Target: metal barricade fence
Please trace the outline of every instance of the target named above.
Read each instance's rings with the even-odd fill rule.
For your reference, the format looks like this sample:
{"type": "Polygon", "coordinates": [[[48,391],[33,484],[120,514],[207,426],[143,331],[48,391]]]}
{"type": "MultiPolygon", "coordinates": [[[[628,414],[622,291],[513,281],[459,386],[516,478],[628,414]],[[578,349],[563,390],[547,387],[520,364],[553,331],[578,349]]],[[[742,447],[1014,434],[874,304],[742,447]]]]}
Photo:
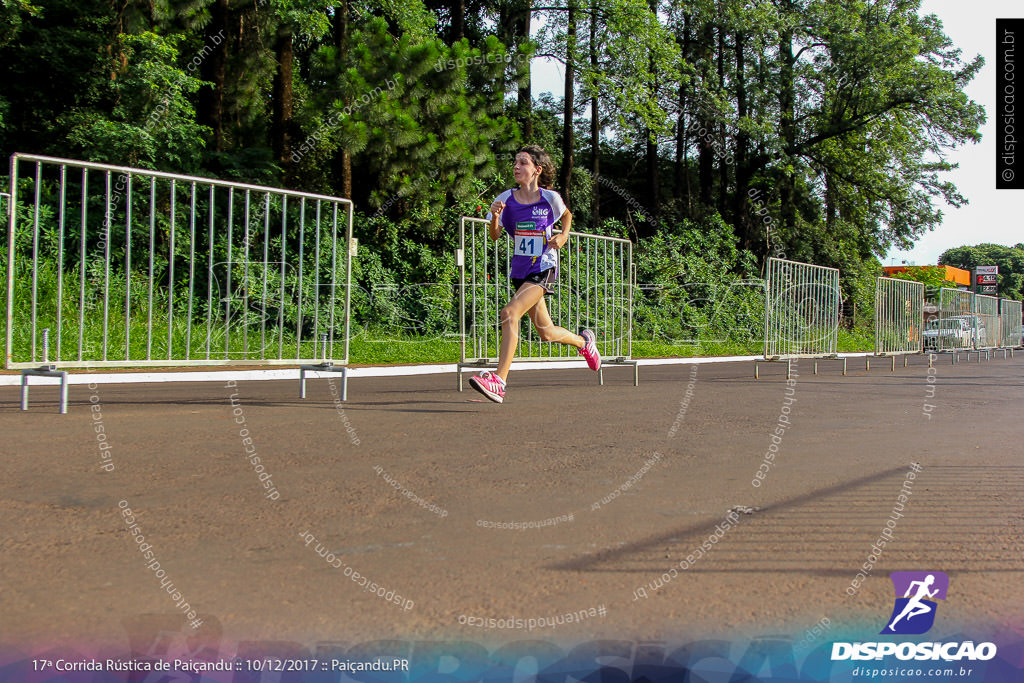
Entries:
{"type": "MultiPolygon", "coordinates": [[[[571,232],[569,241],[559,252],[559,279],[552,287],[555,293],[544,298],[553,323],[572,332],[587,326],[595,332],[598,349],[602,357],[601,383],[604,365],[633,365],[634,385],[638,384],[637,362],[631,358],[632,346],[633,298],[635,283],[631,241],[625,239],[571,232]]],[[[508,274],[512,253],[507,239],[490,240],[485,219],[462,217],[460,221],[460,238],[457,262],[460,268],[459,311],[460,338],[459,389],[463,389],[463,371],[467,368],[496,367],[499,355],[501,335],[500,311],[514,293],[508,274]]],[[[579,356],[575,347],[540,340],[527,316],[523,316],[515,361],[543,361],[575,359],[579,356]]]]}
{"type": "Polygon", "coordinates": [[[5,367],[29,374],[66,368],[255,365],[300,365],[302,396],[306,369],[341,371],[345,393],[349,347],[352,240],[352,202],[341,198],[206,178],[17,153],[10,160],[11,209],[9,218],[7,331],[5,367]]]}
{"type": "Polygon", "coordinates": [[[1000,330],[999,297],[975,294],[975,316],[972,321],[976,349],[991,349],[1000,345],[1000,330]]]}
{"type": "Polygon", "coordinates": [[[1000,302],[1000,327],[1001,333],[1000,346],[1011,349],[1021,347],[1024,343],[1022,332],[1022,302],[1003,298],[1000,302]]]}
{"type": "Polygon", "coordinates": [[[941,351],[960,351],[974,349],[974,293],[968,291],[945,287],[940,289],[938,324],[929,326],[934,333],[926,336],[926,346],[941,351]]]}
{"type": "Polygon", "coordinates": [[[648,339],[672,346],[686,346],[700,354],[701,345],[734,342],[763,345],[765,281],[760,279],[738,279],[724,282],[688,282],[677,284],[638,283],[634,291],[634,328],[638,329],[656,313],[655,327],[647,327],[648,339]],[[678,311],[679,315],[671,317],[659,315],[665,311],[678,311]],[[687,312],[703,312],[687,320],[687,312]]]}
{"type": "Polygon", "coordinates": [[[881,277],[877,278],[875,304],[875,355],[880,356],[922,353],[921,328],[924,320],[925,288],[923,283],[899,279],[881,277]]]}
{"type": "Polygon", "coordinates": [[[767,266],[765,316],[765,339],[764,360],[786,360],[803,357],[836,358],[839,320],[842,308],[838,269],[775,258],[770,258],[767,266]]]}

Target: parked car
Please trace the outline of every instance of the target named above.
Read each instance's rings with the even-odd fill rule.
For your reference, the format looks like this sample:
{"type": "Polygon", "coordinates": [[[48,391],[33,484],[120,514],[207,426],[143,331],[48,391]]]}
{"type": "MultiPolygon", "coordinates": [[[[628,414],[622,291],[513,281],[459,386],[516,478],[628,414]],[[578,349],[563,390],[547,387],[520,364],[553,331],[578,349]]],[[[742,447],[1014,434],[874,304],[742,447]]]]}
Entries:
{"type": "Polygon", "coordinates": [[[980,316],[972,314],[965,314],[967,315],[954,316],[948,319],[962,319],[967,323],[969,334],[968,339],[976,342],[977,346],[982,347],[987,345],[988,341],[987,329],[985,325],[985,320],[980,316]]]}
{"type": "Polygon", "coordinates": [[[1024,340],[1024,325],[1019,325],[1014,328],[1011,328],[1008,334],[1005,344],[1012,346],[1020,346],[1024,340]]]}
{"type": "Polygon", "coordinates": [[[922,341],[925,349],[941,349],[964,348],[969,347],[971,340],[971,331],[967,321],[962,318],[948,318],[943,320],[935,319],[927,322],[922,333],[922,341]]]}

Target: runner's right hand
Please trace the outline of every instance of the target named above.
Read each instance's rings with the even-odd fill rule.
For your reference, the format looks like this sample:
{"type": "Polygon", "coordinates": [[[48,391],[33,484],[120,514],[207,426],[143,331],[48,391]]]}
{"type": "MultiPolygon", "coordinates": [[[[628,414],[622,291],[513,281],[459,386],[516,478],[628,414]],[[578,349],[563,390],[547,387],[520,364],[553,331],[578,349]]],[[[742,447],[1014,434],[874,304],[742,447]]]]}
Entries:
{"type": "Polygon", "coordinates": [[[499,216],[502,212],[505,207],[505,203],[495,200],[490,207],[491,213],[495,216],[499,216]]]}

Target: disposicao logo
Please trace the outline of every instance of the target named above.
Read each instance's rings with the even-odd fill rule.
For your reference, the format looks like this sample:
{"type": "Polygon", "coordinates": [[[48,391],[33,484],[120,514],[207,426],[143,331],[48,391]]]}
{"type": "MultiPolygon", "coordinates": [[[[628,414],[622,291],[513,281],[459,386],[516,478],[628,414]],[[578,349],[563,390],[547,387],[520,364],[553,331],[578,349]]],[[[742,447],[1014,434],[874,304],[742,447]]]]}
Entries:
{"type": "Polygon", "coordinates": [[[945,601],[949,584],[948,576],[942,572],[895,572],[889,575],[894,585],[896,598],[894,607],[888,623],[879,634],[892,634],[911,635],[924,634],[933,626],[937,608],[936,599],[945,601]]]}
{"type": "MultiPolygon", "coordinates": [[[[922,572],[895,572],[890,575],[895,591],[895,603],[882,635],[917,635],[927,633],[934,624],[939,600],[945,600],[949,585],[949,578],[945,573],[936,571],[922,572]]],[[[994,658],[997,653],[996,644],[989,642],[976,644],[972,641],[958,642],[833,642],[831,657],[832,661],[847,660],[880,660],[887,656],[894,656],[900,660],[986,661],[994,658]]]]}

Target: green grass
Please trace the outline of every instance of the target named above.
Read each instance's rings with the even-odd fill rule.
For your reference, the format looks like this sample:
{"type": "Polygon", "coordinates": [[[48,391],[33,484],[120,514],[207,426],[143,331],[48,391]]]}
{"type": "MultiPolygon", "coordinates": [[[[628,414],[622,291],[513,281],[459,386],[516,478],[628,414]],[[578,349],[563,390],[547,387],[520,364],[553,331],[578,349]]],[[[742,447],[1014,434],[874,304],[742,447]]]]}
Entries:
{"type": "Polygon", "coordinates": [[[459,344],[457,339],[440,337],[415,337],[410,335],[363,332],[350,340],[350,363],[355,365],[455,363],[459,361],[459,344]]]}
{"type": "MultiPolygon", "coordinates": [[[[395,334],[388,337],[383,333],[371,334],[360,334],[351,341],[350,352],[350,363],[357,365],[439,363],[456,363],[459,359],[459,346],[457,338],[420,338],[395,334]]],[[[632,358],[713,357],[761,355],[764,349],[762,341],[719,341],[673,344],[665,341],[634,339],[632,346],[632,358]]],[[[840,331],[838,345],[840,352],[869,351],[873,349],[873,338],[863,333],[840,331]]],[[[570,353],[565,358],[571,360],[575,356],[570,353]]]]}
{"type": "Polygon", "coordinates": [[[674,344],[656,340],[634,339],[632,357],[638,358],[691,357],[736,356],[754,355],[763,352],[763,343],[756,341],[743,342],[739,341],[711,341],[696,343],[674,344]]]}
{"type": "MultiPolygon", "coordinates": [[[[354,336],[350,343],[350,364],[357,365],[443,363],[454,363],[459,361],[459,345],[457,336],[421,337],[382,330],[365,330],[354,336]]],[[[665,340],[634,339],[632,345],[632,358],[711,357],[758,355],[763,354],[763,342],[758,340],[740,341],[708,341],[697,343],[672,343],[665,340]]],[[[839,352],[871,351],[874,347],[873,335],[867,330],[840,330],[837,342],[839,352]]],[[[567,360],[575,357],[571,352],[566,355],[567,360]]]]}
{"type": "MultiPolygon", "coordinates": [[[[406,335],[391,335],[390,342],[383,332],[375,334],[360,334],[351,341],[350,362],[354,365],[438,363],[456,363],[459,359],[459,346],[457,338],[418,338],[406,335]]],[[[696,343],[673,343],[655,340],[633,339],[632,358],[701,357],[758,355],[763,352],[763,344],[758,341],[720,341],[696,343]]],[[[568,361],[576,357],[571,351],[564,356],[568,361]]]]}
{"type": "Polygon", "coordinates": [[[837,342],[838,351],[843,352],[857,352],[874,351],[875,346],[874,335],[874,331],[863,328],[856,328],[852,330],[840,329],[837,342]]]}
{"type": "MultiPolygon", "coordinates": [[[[453,334],[418,336],[405,331],[356,327],[350,343],[349,363],[355,365],[455,363],[459,360],[459,339],[453,334]]],[[[132,285],[132,313],[126,327],[124,320],[124,288],[116,287],[111,291],[109,305],[108,354],[111,359],[123,358],[142,359],[146,358],[148,307],[142,285],[132,285]],[[126,331],[131,339],[126,349],[126,331]]],[[[274,357],[282,347],[284,357],[318,357],[319,347],[313,348],[311,334],[306,333],[300,355],[296,351],[294,329],[287,330],[282,340],[273,330],[276,317],[268,327],[266,342],[260,339],[259,325],[250,325],[248,352],[244,349],[241,325],[234,329],[226,344],[224,334],[215,321],[211,341],[211,357],[259,362],[264,344],[269,357],[274,357]]],[[[161,291],[154,296],[152,358],[167,358],[169,337],[173,357],[183,357],[187,347],[192,358],[206,358],[206,322],[194,322],[188,342],[183,306],[188,302],[176,297],[174,323],[168,328],[167,294],[161,291]]],[[[646,339],[639,332],[632,345],[632,358],[760,355],[764,344],[756,340],[722,340],[672,342],[667,339],[646,339]]],[[[62,359],[67,360],[77,357],[80,284],[77,275],[65,275],[62,302],[62,359]]],[[[25,274],[16,281],[14,345],[14,361],[31,361],[31,330],[27,322],[31,319],[31,278],[25,274]]],[[[51,358],[56,357],[56,325],[57,289],[55,272],[47,270],[39,274],[38,298],[39,320],[36,333],[39,339],[45,326],[51,328],[51,358]]],[[[95,298],[97,282],[89,281],[83,345],[86,349],[86,360],[98,358],[87,350],[103,348],[102,303],[95,298]]],[[[871,351],[874,347],[873,330],[839,330],[838,351],[871,351]]],[[[332,355],[339,358],[343,353],[343,343],[336,339],[332,355]]],[[[6,315],[0,318],[0,336],[6,336],[6,315]]],[[[5,259],[0,265],[0,278],[5,283],[5,259]]],[[[37,360],[41,363],[41,341],[37,340],[37,360]]],[[[568,349],[564,354],[567,359],[576,358],[568,349]]],[[[492,338],[490,352],[497,353],[492,338]]]]}
{"type": "MultiPolygon", "coordinates": [[[[356,365],[438,363],[454,363],[459,361],[459,339],[441,337],[423,338],[394,334],[389,337],[382,331],[375,334],[363,333],[353,338],[350,344],[350,363],[356,365]]],[[[632,358],[688,357],[752,355],[762,352],[761,343],[719,342],[696,344],[677,344],[648,340],[633,340],[632,358]]],[[[575,355],[570,351],[564,357],[568,360],[574,359],[575,355]]]]}

